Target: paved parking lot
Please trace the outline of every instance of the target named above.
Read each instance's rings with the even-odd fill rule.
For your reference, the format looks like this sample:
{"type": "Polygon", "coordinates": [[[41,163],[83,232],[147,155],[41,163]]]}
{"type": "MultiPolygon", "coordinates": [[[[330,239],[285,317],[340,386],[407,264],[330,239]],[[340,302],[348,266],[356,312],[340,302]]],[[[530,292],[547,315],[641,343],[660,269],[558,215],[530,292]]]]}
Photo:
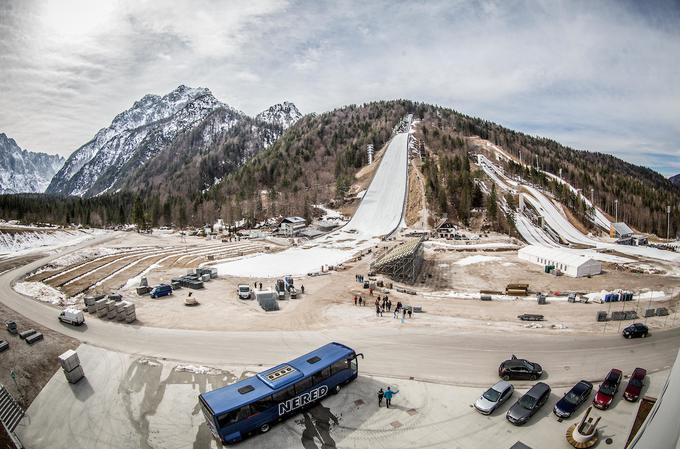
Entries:
{"type": "MultiPolygon", "coordinates": [[[[227,384],[253,371],[223,367],[219,369],[189,366],[176,362],[143,358],[82,345],[78,350],[87,378],[74,385],[69,385],[60,371],[56,374],[32,404],[18,431],[23,444],[33,449],[51,449],[56,447],[117,449],[184,448],[204,449],[220,447],[210,434],[197,404],[197,394],[227,384]]],[[[517,391],[512,399],[490,417],[480,415],[470,406],[483,390],[476,388],[362,376],[337,395],[328,397],[321,404],[274,427],[267,434],[254,436],[237,446],[243,448],[302,448],[306,449],[359,448],[381,449],[411,447],[444,448],[505,448],[519,440],[533,448],[570,448],[563,436],[567,428],[577,417],[559,423],[551,413],[553,405],[564,392],[564,388],[553,390],[550,400],[526,426],[516,428],[505,420],[505,412],[527,387],[529,383],[516,383],[517,391]],[[376,390],[389,385],[400,390],[390,409],[377,407],[376,390]]],[[[602,437],[612,437],[611,448],[623,448],[636,406],[622,400],[619,394],[611,410],[593,413],[602,416],[602,437]]],[[[646,394],[655,396],[665,380],[666,372],[658,372],[648,378],[650,386],[646,394]]]]}

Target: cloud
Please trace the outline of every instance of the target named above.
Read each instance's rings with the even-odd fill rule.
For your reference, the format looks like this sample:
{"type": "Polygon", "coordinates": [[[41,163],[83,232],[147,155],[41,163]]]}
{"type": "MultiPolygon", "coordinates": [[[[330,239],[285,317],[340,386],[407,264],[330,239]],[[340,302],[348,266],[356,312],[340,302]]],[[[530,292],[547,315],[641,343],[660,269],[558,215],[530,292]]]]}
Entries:
{"type": "Polygon", "coordinates": [[[674,56],[680,54],[680,15],[677,3],[659,1],[640,8],[635,2],[439,2],[348,1],[336,3],[296,1],[222,2],[203,1],[173,3],[124,1],[110,2],[103,9],[91,2],[14,1],[0,5],[0,129],[28,148],[68,154],[109,123],[113,116],[148,92],[162,94],[181,84],[208,87],[223,101],[252,114],[285,99],[295,101],[304,112],[322,111],[347,104],[379,99],[404,98],[432,102],[495,121],[529,133],[545,135],[577,148],[609,152],[669,174],[677,171],[680,154],[680,64],[674,56]]]}

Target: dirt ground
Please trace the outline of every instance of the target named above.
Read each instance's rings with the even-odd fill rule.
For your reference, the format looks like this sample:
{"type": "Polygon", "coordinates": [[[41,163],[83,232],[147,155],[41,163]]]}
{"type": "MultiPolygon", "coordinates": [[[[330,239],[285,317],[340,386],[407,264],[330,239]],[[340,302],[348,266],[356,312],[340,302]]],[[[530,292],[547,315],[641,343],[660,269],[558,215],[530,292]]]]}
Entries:
{"type": "MultiPolygon", "coordinates": [[[[0,381],[21,405],[25,411],[34,399],[53,375],[59,368],[57,356],[69,349],[75,349],[78,345],[78,341],[43,327],[23,317],[0,303],[0,315],[2,321],[0,331],[0,339],[8,341],[10,348],[0,354],[0,381]],[[16,321],[19,332],[32,328],[43,334],[45,339],[29,345],[17,335],[13,335],[6,331],[4,324],[5,319],[16,321]],[[16,385],[10,375],[13,370],[16,374],[16,385]]],[[[11,447],[9,440],[3,428],[0,432],[0,448],[11,447]]]]}

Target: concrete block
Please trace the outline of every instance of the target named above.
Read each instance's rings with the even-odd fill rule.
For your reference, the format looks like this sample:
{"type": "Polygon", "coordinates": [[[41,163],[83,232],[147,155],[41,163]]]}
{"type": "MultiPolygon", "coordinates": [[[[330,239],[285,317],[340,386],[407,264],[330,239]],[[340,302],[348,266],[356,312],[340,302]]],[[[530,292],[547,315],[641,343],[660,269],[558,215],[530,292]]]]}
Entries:
{"type": "Polygon", "coordinates": [[[68,350],[57,357],[61,366],[65,371],[71,371],[80,365],[78,354],[73,350],[68,350]]]}

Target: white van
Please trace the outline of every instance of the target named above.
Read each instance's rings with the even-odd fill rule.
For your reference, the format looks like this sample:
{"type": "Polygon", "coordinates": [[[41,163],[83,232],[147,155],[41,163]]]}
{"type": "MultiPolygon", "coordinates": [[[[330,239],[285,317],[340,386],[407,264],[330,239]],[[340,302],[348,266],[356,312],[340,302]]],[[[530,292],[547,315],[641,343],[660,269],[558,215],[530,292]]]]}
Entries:
{"type": "Polygon", "coordinates": [[[83,324],[85,321],[83,312],[77,309],[67,308],[62,311],[58,317],[60,321],[64,323],[78,326],[83,324]]]}
{"type": "Polygon", "coordinates": [[[241,284],[239,285],[238,286],[238,293],[239,299],[251,299],[252,297],[252,292],[250,286],[246,284],[241,284]]]}

